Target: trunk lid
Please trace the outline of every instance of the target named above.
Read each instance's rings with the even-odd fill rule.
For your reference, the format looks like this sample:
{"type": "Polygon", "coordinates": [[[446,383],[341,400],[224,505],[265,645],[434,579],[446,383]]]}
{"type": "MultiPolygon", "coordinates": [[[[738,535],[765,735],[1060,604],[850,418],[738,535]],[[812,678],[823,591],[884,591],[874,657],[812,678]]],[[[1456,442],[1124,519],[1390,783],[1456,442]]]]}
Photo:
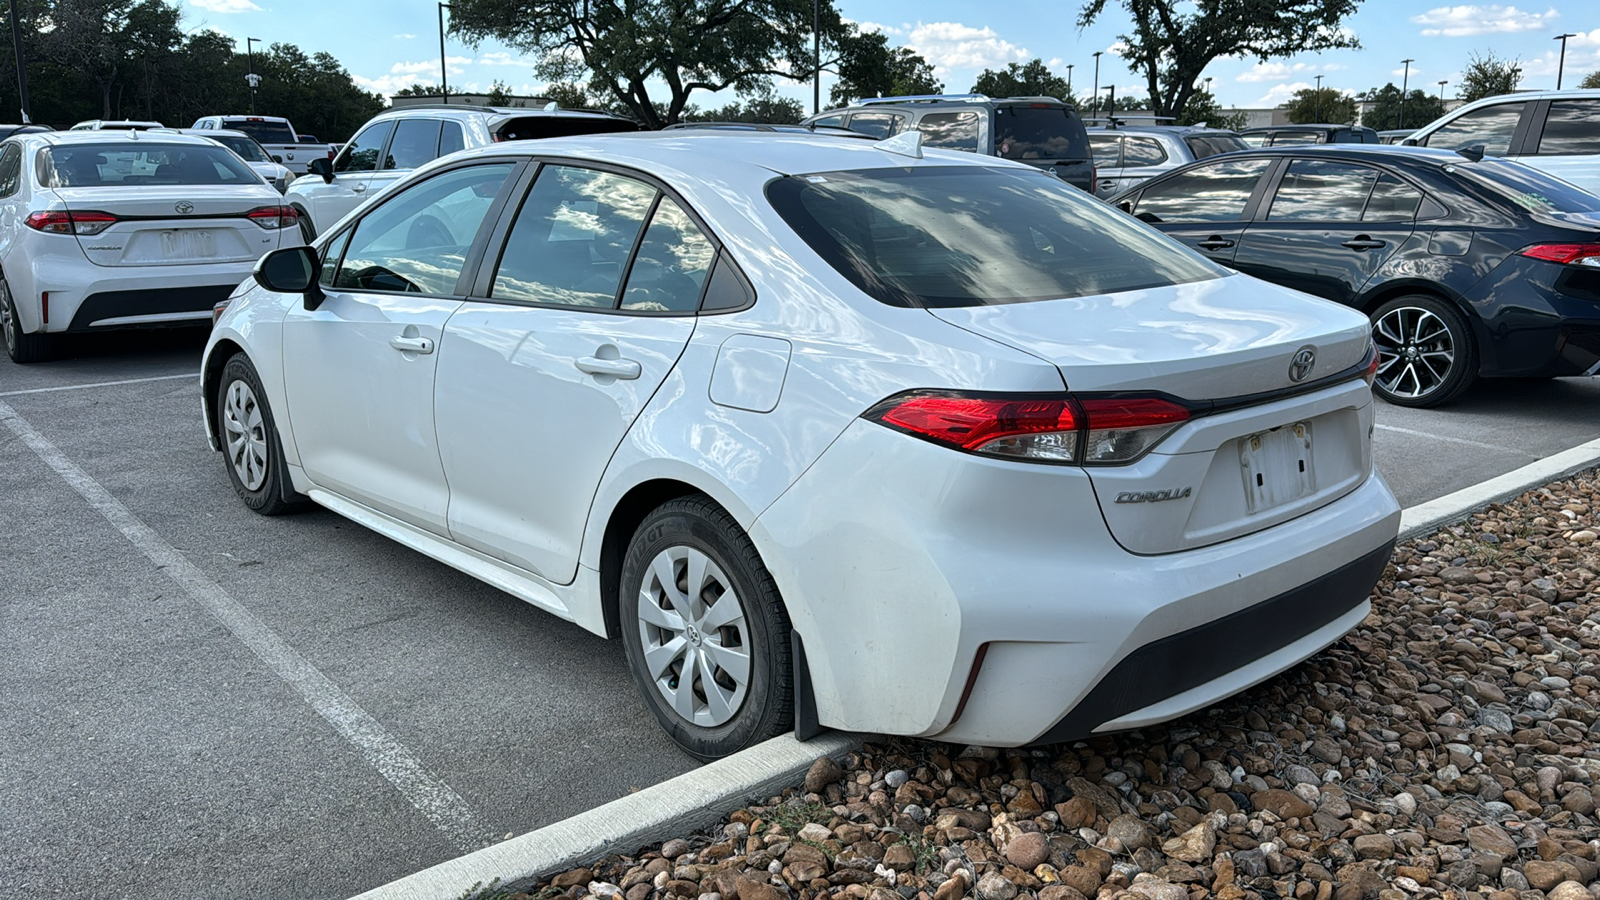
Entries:
{"type": "Polygon", "coordinates": [[[1154,555],[1189,550],[1248,534],[1317,509],[1358,487],[1371,474],[1371,393],[1360,377],[1339,379],[1310,391],[1304,387],[1359,366],[1367,354],[1369,326],[1365,317],[1344,307],[1241,276],[1119,294],[1032,303],[928,310],[942,320],[1056,364],[1071,392],[1161,392],[1194,404],[1197,414],[1133,464],[1086,468],[1110,532],[1129,552],[1154,555]],[[1314,354],[1309,370],[1291,377],[1291,366],[1306,347],[1314,354]]]}
{"type": "Polygon", "coordinates": [[[117,217],[117,221],[95,235],[76,235],[81,248],[93,264],[104,266],[186,265],[252,261],[279,245],[280,229],[264,229],[245,216],[254,209],[282,203],[273,188],[263,185],[170,185],[106,186],[52,189],[67,209],[73,212],[99,211],[117,217]]]}

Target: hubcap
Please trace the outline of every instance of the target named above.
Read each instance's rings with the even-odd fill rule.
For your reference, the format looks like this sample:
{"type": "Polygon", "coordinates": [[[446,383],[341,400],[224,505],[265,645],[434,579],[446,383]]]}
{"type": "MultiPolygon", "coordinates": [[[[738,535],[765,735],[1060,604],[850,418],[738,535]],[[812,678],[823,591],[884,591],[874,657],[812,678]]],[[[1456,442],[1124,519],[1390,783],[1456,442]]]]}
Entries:
{"type": "Polygon", "coordinates": [[[1400,307],[1385,313],[1374,325],[1373,334],[1380,358],[1376,381],[1384,391],[1398,397],[1416,398],[1423,397],[1440,388],[1452,372],[1456,355],[1456,347],[1448,326],[1430,310],[1414,307],[1400,307]]]}
{"type": "Polygon", "coordinates": [[[236,380],[229,385],[224,402],[222,418],[229,461],[235,474],[248,491],[258,491],[267,477],[267,442],[262,414],[254,393],[244,381],[236,380]]]}
{"type": "Polygon", "coordinates": [[[18,339],[17,334],[17,326],[9,296],[9,291],[0,293],[0,331],[3,331],[5,343],[9,351],[15,351],[18,339]]]}
{"type": "Polygon", "coordinates": [[[722,726],[735,716],[746,697],[750,673],[748,627],[742,605],[725,574],[707,555],[692,547],[674,546],[659,553],[651,563],[640,587],[637,602],[638,625],[647,673],[668,705],[684,720],[703,727],[722,726]]]}

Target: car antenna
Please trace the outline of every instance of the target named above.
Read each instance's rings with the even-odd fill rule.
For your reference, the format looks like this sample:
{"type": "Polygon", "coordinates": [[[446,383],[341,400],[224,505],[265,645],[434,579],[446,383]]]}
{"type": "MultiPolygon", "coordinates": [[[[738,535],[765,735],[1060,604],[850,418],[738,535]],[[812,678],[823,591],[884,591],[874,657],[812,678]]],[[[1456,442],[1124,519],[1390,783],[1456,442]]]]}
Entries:
{"type": "Polygon", "coordinates": [[[556,111],[560,109],[559,105],[557,101],[551,101],[543,107],[543,111],[550,112],[556,111]]]}
{"type": "Polygon", "coordinates": [[[1476,162],[1481,161],[1485,154],[1483,145],[1479,144],[1466,147],[1458,148],[1456,152],[1469,161],[1476,162]]]}
{"type": "Polygon", "coordinates": [[[918,130],[911,130],[877,142],[874,145],[877,149],[915,159],[923,159],[922,144],[923,134],[918,130]]]}

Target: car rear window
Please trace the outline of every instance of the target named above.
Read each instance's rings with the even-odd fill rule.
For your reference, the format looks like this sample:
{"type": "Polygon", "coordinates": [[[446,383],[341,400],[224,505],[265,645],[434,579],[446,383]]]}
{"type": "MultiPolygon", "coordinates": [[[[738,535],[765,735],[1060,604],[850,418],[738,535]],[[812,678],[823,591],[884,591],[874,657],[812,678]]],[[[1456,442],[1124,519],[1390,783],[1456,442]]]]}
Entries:
{"type": "Polygon", "coordinates": [[[515,116],[493,124],[492,129],[498,140],[522,140],[638,131],[638,125],[626,120],[601,117],[544,115],[540,116],[515,116]]]}
{"type": "Polygon", "coordinates": [[[1600,212],[1600,197],[1541,171],[1519,163],[1486,157],[1480,162],[1446,166],[1444,171],[1464,178],[1485,191],[1530,212],[1600,212]]]}
{"type": "Polygon", "coordinates": [[[878,169],[783,177],[770,182],[765,193],[777,212],[828,264],[864,292],[887,305],[911,307],[971,307],[1095,295],[1210,280],[1226,271],[1047,173],[971,166],[878,169]]]}
{"type": "Polygon", "coordinates": [[[1087,134],[1082,123],[1065,108],[1046,104],[997,106],[994,111],[996,156],[1016,160],[1049,159],[1089,159],[1090,154],[1087,134]]]}
{"type": "Polygon", "coordinates": [[[255,140],[243,136],[214,134],[207,137],[226,147],[248,162],[271,162],[269,157],[255,140]]]}
{"type": "Polygon", "coordinates": [[[182,145],[117,142],[100,144],[77,144],[48,147],[40,150],[39,173],[41,184],[46,187],[95,187],[144,184],[195,185],[261,184],[261,180],[234,153],[220,146],[182,145]]]}
{"type": "Polygon", "coordinates": [[[276,122],[258,119],[241,119],[224,119],[221,128],[243,132],[262,144],[294,144],[299,142],[298,137],[286,122],[276,122]]]}
{"type": "Polygon", "coordinates": [[[1196,159],[1200,159],[1219,154],[1250,149],[1250,145],[1236,135],[1219,135],[1190,136],[1183,138],[1196,159]]]}

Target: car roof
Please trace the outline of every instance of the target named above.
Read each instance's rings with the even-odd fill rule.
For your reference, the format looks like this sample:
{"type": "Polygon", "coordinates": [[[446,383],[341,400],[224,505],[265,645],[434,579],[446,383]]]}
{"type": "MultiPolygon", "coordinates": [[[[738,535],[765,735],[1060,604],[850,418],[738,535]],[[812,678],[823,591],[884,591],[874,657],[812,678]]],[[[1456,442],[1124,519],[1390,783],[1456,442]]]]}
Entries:
{"type": "Polygon", "coordinates": [[[479,114],[492,117],[511,116],[604,118],[625,121],[632,121],[609,111],[583,108],[565,108],[550,104],[544,107],[517,107],[475,106],[467,104],[415,104],[393,107],[376,114],[373,119],[420,113],[436,114],[442,112],[470,114],[479,114]]]}
{"type": "Polygon", "coordinates": [[[1238,133],[1228,129],[1216,128],[1208,126],[1190,125],[1127,124],[1114,126],[1086,126],[1086,130],[1095,133],[1133,132],[1180,135],[1207,134],[1235,135],[1238,133]]]}
{"type": "Polygon", "coordinates": [[[89,130],[46,132],[17,136],[22,139],[30,139],[49,145],[68,146],[83,143],[126,143],[135,145],[144,144],[179,144],[203,146],[214,143],[204,138],[167,131],[89,130]]]}
{"type": "Polygon", "coordinates": [[[255,141],[253,137],[244,132],[233,129],[204,129],[180,128],[178,129],[163,129],[158,133],[165,133],[169,131],[174,133],[202,137],[213,137],[219,135],[248,138],[255,141]]]}
{"type": "Polygon", "coordinates": [[[1307,124],[1292,124],[1265,126],[1259,126],[1241,129],[1236,133],[1243,134],[1301,130],[1340,130],[1344,129],[1357,130],[1372,130],[1369,126],[1331,123],[1311,123],[1307,124]]]}

